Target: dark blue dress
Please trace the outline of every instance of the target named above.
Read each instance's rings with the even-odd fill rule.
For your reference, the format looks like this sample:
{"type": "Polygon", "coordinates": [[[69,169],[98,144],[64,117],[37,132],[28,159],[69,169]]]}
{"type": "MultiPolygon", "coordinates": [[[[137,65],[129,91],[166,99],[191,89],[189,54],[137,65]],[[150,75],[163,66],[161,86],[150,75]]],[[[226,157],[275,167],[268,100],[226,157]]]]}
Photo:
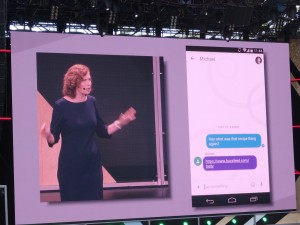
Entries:
{"type": "MultiPolygon", "coordinates": [[[[74,103],[62,98],[56,101],[53,111],[51,125],[51,132],[54,136],[55,142],[54,144],[58,142],[61,134],[62,141],[58,164],[58,176],[61,198],[62,201],[86,200],[95,200],[103,198],[103,184],[102,165],[100,152],[97,147],[94,139],[96,133],[101,137],[109,138],[110,136],[107,131],[107,127],[100,116],[96,106],[95,98],[91,96],[87,96],[87,100],[84,102],[74,103]]],[[[54,145],[48,145],[51,147],[54,145]]]]}

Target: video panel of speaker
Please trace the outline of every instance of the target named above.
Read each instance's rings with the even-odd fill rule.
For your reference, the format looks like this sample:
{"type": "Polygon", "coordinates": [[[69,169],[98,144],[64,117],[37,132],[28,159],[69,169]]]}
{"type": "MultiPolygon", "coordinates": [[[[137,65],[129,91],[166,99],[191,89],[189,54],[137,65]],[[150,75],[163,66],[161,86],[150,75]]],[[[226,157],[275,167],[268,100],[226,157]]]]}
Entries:
{"type": "Polygon", "coordinates": [[[192,207],[203,207],[249,205],[271,203],[270,195],[269,154],[266,97],[264,59],[263,48],[233,48],[186,46],[187,83],[188,87],[188,110],[190,155],[191,185],[192,207]]]}

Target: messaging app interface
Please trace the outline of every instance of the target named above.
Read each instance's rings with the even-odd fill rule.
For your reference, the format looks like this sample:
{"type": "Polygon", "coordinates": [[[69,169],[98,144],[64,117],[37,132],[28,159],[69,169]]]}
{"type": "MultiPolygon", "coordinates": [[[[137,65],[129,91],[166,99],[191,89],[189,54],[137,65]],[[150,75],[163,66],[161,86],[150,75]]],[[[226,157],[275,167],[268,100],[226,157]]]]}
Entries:
{"type": "Polygon", "coordinates": [[[267,126],[266,97],[264,66],[265,59],[263,49],[253,48],[223,48],[186,46],[186,58],[187,76],[190,158],[192,207],[205,207],[270,203],[270,193],[269,172],[268,151],[269,153],[267,126]]]}

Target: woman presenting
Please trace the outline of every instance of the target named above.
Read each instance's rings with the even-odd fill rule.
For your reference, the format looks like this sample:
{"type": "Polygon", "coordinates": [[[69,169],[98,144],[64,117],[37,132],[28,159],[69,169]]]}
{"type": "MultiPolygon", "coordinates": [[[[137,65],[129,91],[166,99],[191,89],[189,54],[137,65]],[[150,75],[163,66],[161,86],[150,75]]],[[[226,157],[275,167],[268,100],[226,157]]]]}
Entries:
{"type": "Polygon", "coordinates": [[[61,197],[61,201],[92,200],[96,200],[103,199],[103,180],[101,156],[94,139],[96,134],[100,137],[108,138],[114,133],[120,130],[135,119],[136,110],[131,107],[110,125],[106,125],[100,116],[96,106],[95,98],[89,95],[92,89],[92,85],[90,71],[87,66],[80,64],[75,64],[69,68],[64,76],[63,83],[63,97],[56,101],[53,110],[50,128],[44,123],[41,128],[41,135],[46,138],[50,148],[59,141],[60,134],[62,139],[61,148],[58,161],[58,173],[57,173],[61,197]]]}

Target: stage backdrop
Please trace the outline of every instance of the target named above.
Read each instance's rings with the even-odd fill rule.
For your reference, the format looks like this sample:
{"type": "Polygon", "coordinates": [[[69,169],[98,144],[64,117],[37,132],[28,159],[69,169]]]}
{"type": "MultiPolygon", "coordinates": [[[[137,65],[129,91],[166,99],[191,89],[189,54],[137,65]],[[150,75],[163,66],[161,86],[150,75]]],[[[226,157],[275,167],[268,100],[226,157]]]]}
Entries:
{"type": "MultiPolygon", "coordinates": [[[[293,153],[289,59],[288,43],[276,43],[246,42],[155,38],[85,35],[41,33],[11,32],[12,56],[12,88],[15,196],[16,224],[58,223],[74,221],[95,221],[166,217],[190,216],[294,210],[296,206],[293,153]],[[41,87],[39,75],[43,76],[39,62],[45,57],[59,56],[63,55],[61,62],[53,63],[46,68],[56,73],[48,73],[48,76],[57,76],[58,85],[50,85],[57,95],[47,99],[50,108],[54,100],[60,96],[61,77],[74,58],[83,59],[85,55],[93,62],[92,75],[94,84],[105,82],[102,76],[109,76],[109,82],[117,82],[108,86],[121,89],[123,94],[117,97],[125,100],[117,99],[110,94],[105,96],[102,89],[95,86],[93,94],[97,95],[97,101],[106,121],[110,122],[133,101],[141,112],[140,119],[149,121],[149,125],[140,122],[138,116],[136,123],[129,125],[124,135],[141,137],[142,130],[149,140],[146,144],[138,141],[136,146],[129,147],[134,150],[119,166],[127,166],[131,157],[136,154],[142,162],[133,165],[146,169],[141,177],[152,178],[154,158],[153,147],[153,135],[149,133],[153,127],[153,101],[150,95],[150,80],[144,88],[140,88],[144,83],[138,79],[147,79],[147,74],[151,71],[148,58],[156,58],[154,73],[159,74],[162,70],[165,78],[156,78],[154,88],[165,86],[165,93],[160,93],[160,100],[154,95],[154,102],[159,103],[155,108],[163,107],[165,101],[165,115],[155,116],[155,124],[162,124],[154,129],[162,133],[167,132],[167,138],[156,139],[155,148],[168,146],[167,157],[162,157],[161,161],[168,159],[168,163],[160,164],[162,168],[168,168],[167,179],[171,197],[165,198],[120,199],[111,201],[95,201],[60,203],[40,202],[39,141],[38,91],[41,87]],[[264,63],[267,125],[268,133],[268,150],[270,185],[270,201],[265,204],[250,203],[241,205],[231,204],[224,206],[192,207],[191,165],[198,166],[198,161],[191,162],[189,127],[194,127],[198,124],[189,124],[188,99],[192,91],[203,94],[201,88],[189,89],[187,83],[187,65],[186,46],[204,46],[246,49],[263,49],[264,63]],[[134,72],[128,82],[133,85],[138,83],[138,87],[132,87],[124,80],[125,89],[118,84],[119,77],[114,77],[114,73],[108,73],[118,70],[118,74],[126,74],[126,69],[134,72]],[[116,68],[107,69],[101,68],[94,62],[99,56],[99,66],[101,60],[121,60],[119,65],[113,64],[116,68]],[[129,69],[123,62],[133,58],[136,63],[132,63],[136,69],[129,69]],[[111,99],[118,101],[116,105],[108,106],[111,99]],[[159,69],[161,65],[159,57],[163,58],[163,70],[159,69]],[[136,96],[139,89],[146,89],[141,92],[143,96],[136,96]],[[141,151],[149,155],[143,156],[139,155],[141,151]],[[144,74],[138,73],[141,68],[144,74]]],[[[113,178],[118,176],[110,157],[103,148],[104,156],[108,159],[105,166],[113,178]]],[[[210,94],[198,99],[199,109],[208,106],[204,103],[210,99],[210,94]]],[[[117,136],[110,140],[102,142],[99,145],[109,145],[117,139],[122,138],[117,136]]],[[[251,188],[251,177],[245,175],[243,179],[249,179],[249,191],[251,188]]],[[[131,177],[118,177],[124,181],[134,180],[131,177]]],[[[213,155],[225,149],[211,149],[213,155]]],[[[207,148],[204,144],[198,148],[200,152],[207,148]]],[[[216,114],[211,110],[210,115],[211,120],[216,114]]],[[[218,134],[216,129],[210,134],[218,134]]],[[[214,172],[210,179],[215,180],[214,172]]],[[[223,187],[221,182],[220,184],[214,187],[223,187]]],[[[200,77],[204,70],[199,70],[200,77]]],[[[223,72],[227,71],[225,64],[223,72]]],[[[153,93],[159,93],[157,89],[153,93]]],[[[44,95],[41,90],[40,96],[44,95]]],[[[121,146],[113,148],[124,148],[121,146]]]]}

